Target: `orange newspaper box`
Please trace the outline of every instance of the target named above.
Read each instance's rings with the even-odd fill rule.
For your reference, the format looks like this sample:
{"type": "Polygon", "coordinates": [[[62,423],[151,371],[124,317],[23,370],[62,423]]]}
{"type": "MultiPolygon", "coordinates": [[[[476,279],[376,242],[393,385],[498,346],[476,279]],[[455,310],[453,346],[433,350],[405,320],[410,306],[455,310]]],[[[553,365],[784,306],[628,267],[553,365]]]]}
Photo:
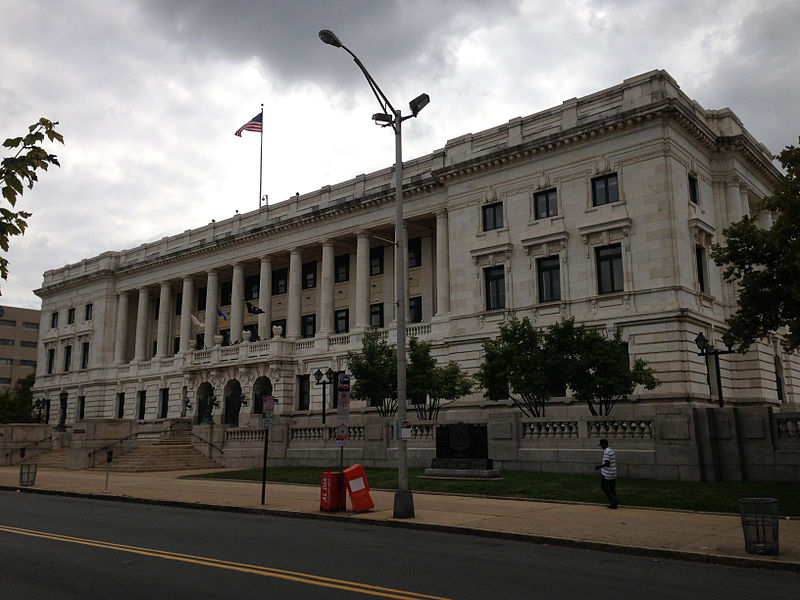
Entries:
{"type": "Polygon", "coordinates": [[[356,464],[343,470],[344,477],[354,512],[363,512],[374,508],[374,504],[369,493],[369,486],[364,469],[361,465],[356,464]]]}
{"type": "Polygon", "coordinates": [[[320,498],[320,511],[335,512],[345,509],[343,500],[340,503],[340,486],[341,472],[332,472],[328,467],[328,473],[322,473],[321,479],[320,498]]]}

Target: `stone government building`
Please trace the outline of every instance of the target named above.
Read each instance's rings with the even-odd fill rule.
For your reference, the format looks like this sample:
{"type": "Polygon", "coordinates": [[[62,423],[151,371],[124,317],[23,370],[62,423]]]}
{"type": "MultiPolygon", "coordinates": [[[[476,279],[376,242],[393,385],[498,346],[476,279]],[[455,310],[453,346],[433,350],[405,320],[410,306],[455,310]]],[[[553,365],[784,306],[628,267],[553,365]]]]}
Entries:
{"type": "MultiPolygon", "coordinates": [[[[621,476],[699,480],[800,478],[800,415],[796,403],[800,389],[800,361],[783,351],[777,334],[742,354],[718,357],[723,390],[717,390],[716,361],[698,355],[694,337],[701,331],[718,349],[737,297],[708,255],[727,225],[750,213],[768,228],[772,216],[758,208],[780,174],[766,148],[754,139],[730,109],[708,110],[688,98],[665,71],[651,71],[591,95],[448,142],[444,148],[405,163],[404,193],[407,244],[408,334],[430,342],[439,361],[455,360],[472,373],[482,361],[481,341],[496,335],[500,321],[515,314],[543,327],[567,317],[610,332],[620,328],[632,358],[645,358],[663,383],[616,406],[611,417],[595,417],[568,396],[552,399],[545,419],[527,419],[508,400],[488,401],[480,388],[443,410],[438,422],[488,423],[489,455],[501,468],[593,473],[599,437],[609,437],[620,458],[621,476]]],[[[94,461],[86,451],[119,439],[126,450],[177,427],[193,427],[195,445],[226,466],[260,465],[264,434],[259,422],[264,394],[278,397],[276,422],[270,433],[270,464],[337,464],[335,394],[327,393],[329,419],[322,425],[322,390],[311,375],[318,369],[344,373],[346,352],[360,349],[363,331],[374,326],[394,341],[393,255],[394,221],[393,166],[122,252],[110,252],[44,273],[35,399],[45,399],[56,442],[69,448],[69,466],[79,469],[94,461]],[[214,424],[201,424],[211,410],[214,424]]],[[[379,418],[374,408],[353,402],[346,460],[371,465],[396,465],[393,424],[379,418]]],[[[409,464],[427,467],[434,455],[435,423],[416,421],[410,409],[414,437],[409,441],[409,464]]]]}

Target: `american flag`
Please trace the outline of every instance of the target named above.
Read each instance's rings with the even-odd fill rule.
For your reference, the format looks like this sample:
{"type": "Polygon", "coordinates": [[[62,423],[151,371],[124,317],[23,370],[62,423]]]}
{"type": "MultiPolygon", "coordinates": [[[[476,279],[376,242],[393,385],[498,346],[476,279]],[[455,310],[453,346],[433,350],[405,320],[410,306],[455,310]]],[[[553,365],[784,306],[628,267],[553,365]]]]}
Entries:
{"type": "Polygon", "coordinates": [[[262,114],[264,113],[259,113],[241,127],[235,132],[235,135],[241,137],[242,131],[247,131],[262,132],[262,114]]]}

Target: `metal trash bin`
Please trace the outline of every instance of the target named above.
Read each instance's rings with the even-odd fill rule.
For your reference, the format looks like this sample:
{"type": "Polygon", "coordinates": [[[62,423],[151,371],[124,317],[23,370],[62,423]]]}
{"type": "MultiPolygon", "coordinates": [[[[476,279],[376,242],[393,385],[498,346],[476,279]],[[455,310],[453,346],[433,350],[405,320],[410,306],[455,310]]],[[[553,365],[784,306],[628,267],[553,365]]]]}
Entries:
{"type": "Polygon", "coordinates": [[[21,486],[33,486],[35,482],[38,464],[34,463],[23,463],[20,465],[19,484],[21,486]]]}
{"type": "Polygon", "coordinates": [[[744,498],[739,500],[741,519],[745,542],[746,553],[762,555],[779,555],[778,525],[779,521],[778,512],[778,500],[770,498],[744,498]]]}

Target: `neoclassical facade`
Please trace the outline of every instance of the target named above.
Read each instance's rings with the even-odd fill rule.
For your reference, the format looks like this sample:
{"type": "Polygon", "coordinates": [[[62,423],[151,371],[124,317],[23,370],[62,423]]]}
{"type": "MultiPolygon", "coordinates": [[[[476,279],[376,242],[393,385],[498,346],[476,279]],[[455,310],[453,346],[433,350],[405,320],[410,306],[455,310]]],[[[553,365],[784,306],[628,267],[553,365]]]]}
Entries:
{"type": "MultiPolygon", "coordinates": [[[[567,316],[610,332],[620,329],[633,358],[646,358],[663,382],[655,390],[634,395],[628,408],[655,414],[656,407],[716,406],[721,391],[727,406],[781,406],[798,400],[798,359],[784,352],[778,336],[757,344],[750,352],[719,357],[722,390],[717,389],[716,361],[699,356],[693,339],[700,331],[719,349],[726,319],[735,307],[735,289],[723,281],[708,253],[727,225],[749,213],[769,227],[772,216],[759,208],[779,174],[767,149],[753,138],[729,109],[707,110],[686,96],[666,71],[652,71],[583,98],[573,98],[556,107],[448,141],[443,149],[406,163],[403,182],[408,292],[407,333],[432,343],[434,355],[474,371],[481,362],[481,341],[497,334],[498,324],[508,316],[528,317],[543,327],[567,316]]],[[[275,395],[284,433],[284,457],[302,439],[327,441],[328,433],[321,424],[322,390],[312,375],[318,369],[346,372],[346,352],[360,349],[362,332],[376,326],[392,341],[395,336],[393,167],[375,172],[121,252],[111,252],[46,272],[38,295],[43,299],[35,397],[51,402],[50,420],[67,426],[95,419],[151,420],[190,417],[198,424],[209,414],[232,443],[257,427],[264,393],[275,395]]],[[[507,402],[489,402],[478,389],[442,412],[441,421],[488,421],[511,410],[507,402]]],[[[386,443],[386,433],[367,426],[374,409],[353,403],[354,420],[365,425],[351,434],[365,445],[386,443]]],[[[568,396],[551,400],[552,409],[569,415],[581,410],[568,396]]],[[[335,408],[336,394],[327,393],[328,413],[335,408]]]]}

